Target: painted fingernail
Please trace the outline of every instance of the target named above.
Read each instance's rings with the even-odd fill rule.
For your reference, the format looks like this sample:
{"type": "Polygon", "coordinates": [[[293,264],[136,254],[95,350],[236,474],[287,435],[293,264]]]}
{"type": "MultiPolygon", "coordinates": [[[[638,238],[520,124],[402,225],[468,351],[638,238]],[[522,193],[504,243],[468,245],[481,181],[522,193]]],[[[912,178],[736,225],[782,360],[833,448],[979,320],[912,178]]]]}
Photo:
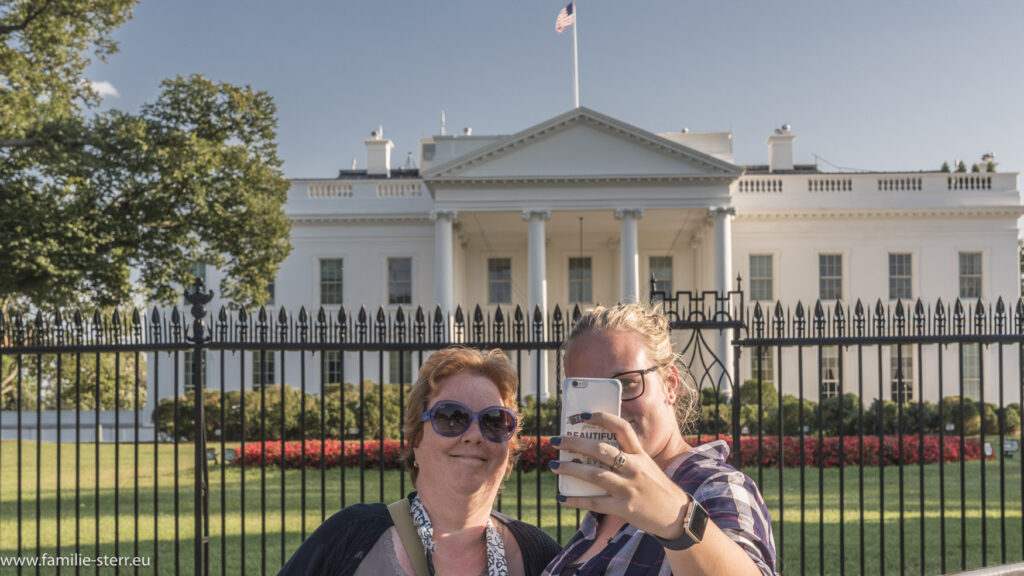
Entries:
{"type": "Polygon", "coordinates": [[[587,420],[591,419],[592,415],[592,414],[588,412],[583,412],[580,416],[582,420],[587,420]]]}
{"type": "Polygon", "coordinates": [[[548,463],[549,468],[553,470],[559,468],[560,464],[561,463],[557,460],[550,460],[548,463]]]}
{"type": "Polygon", "coordinates": [[[557,501],[562,503],[566,502],[567,498],[566,496],[559,494],[555,497],[557,501]]]}
{"type": "Polygon", "coordinates": [[[550,441],[549,441],[552,446],[556,446],[560,445],[562,439],[558,436],[550,437],[550,441]]]}

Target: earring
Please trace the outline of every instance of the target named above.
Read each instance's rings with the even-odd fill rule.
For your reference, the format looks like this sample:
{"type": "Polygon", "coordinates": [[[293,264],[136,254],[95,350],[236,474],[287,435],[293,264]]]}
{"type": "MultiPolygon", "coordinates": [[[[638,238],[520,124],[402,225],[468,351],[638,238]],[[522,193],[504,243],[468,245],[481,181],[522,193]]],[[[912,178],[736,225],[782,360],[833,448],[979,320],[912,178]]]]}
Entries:
{"type": "Polygon", "coordinates": [[[419,468],[418,460],[413,462],[413,467],[417,469],[419,468]]]}

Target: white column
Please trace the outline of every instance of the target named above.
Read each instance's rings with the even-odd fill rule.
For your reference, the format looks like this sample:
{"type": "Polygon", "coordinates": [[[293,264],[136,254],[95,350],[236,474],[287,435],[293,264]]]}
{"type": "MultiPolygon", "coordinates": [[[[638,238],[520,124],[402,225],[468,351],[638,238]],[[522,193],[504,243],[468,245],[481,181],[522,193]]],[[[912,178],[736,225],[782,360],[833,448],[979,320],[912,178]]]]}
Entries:
{"type": "Polygon", "coordinates": [[[637,221],[642,217],[643,209],[615,209],[615,218],[620,220],[620,249],[621,261],[620,265],[621,287],[620,302],[638,302],[640,298],[639,270],[638,233],[637,221]]]}
{"type": "Polygon", "coordinates": [[[431,211],[430,218],[434,221],[435,229],[434,245],[435,249],[435,298],[444,313],[449,313],[453,310],[454,300],[453,228],[453,222],[457,216],[457,211],[443,211],[431,211]]]}
{"type": "MultiPolygon", "coordinates": [[[[528,241],[528,309],[526,314],[529,333],[533,338],[533,319],[534,311],[539,308],[546,322],[547,316],[546,246],[546,222],[550,217],[550,210],[523,210],[522,215],[523,219],[528,221],[529,230],[528,241]]],[[[545,353],[532,352],[530,360],[529,384],[523,387],[524,394],[539,394],[541,399],[546,399],[550,393],[547,384],[547,359],[545,353]],[[539,389],[536,376],[540,374],[539,389]]]]}
{"type": "MultiPolygon", "coordinates": [[[[730,290],[732,286],[731,220],[735,213],[735,208],[731,206],[709,208],[708,216],[714,218],[715,286],[715,290],[724,297],[730,290]]],[[[728,330],[721,331],[719,347],[720,358],[729,373],[733,373],[733,350],[730,342],[733,336],[732,332],[728,330]]],[[[734,379],[733,385],[738,387],[739,382],[734,380],[740,378],[738,374],[733,374],[734,379]]],[[[742,314],[742,310],[736,310],[735,313],[742,314]]],[[[723,378],[722,384],[727,385],[723,378]]]]}

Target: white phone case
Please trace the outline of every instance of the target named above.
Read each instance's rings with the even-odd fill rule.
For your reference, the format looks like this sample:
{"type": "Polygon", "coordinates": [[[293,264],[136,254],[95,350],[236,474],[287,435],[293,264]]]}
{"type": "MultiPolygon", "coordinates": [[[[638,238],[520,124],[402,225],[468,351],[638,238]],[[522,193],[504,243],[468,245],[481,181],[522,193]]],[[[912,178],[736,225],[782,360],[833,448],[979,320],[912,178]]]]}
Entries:
{"type": "MultiPolygon", "coordinates": [[[[599,440],[617,447],[618,443],[614,434],[603,428],[583,421],[569,418],[582,413],[599,411],[620,415],[621,385],[617,379],[595,378],[566,378],[562,384],[561,435],[584,437],[599,440]]],[[[568,496],[598,496],[607,494],[604,490],[591,483],[567,476],[559,476],[559,493],[568,496]]],[[[578,453],[564,451],[560,453],[560,461],[574,461],[608,468],[595,459],[578,453]]]]}

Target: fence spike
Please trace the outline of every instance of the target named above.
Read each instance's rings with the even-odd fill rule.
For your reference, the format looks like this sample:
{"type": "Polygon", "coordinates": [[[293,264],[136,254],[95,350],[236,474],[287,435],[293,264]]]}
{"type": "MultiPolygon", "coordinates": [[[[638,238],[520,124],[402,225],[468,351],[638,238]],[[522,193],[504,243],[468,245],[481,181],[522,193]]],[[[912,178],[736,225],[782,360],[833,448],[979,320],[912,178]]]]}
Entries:
{"type": "Polygon", "coordinates": [[[795,313],[795,317],[802,320],[803,319],[805,314],[803,305],[801,301],[798,301],[795,313]]]}
{"type": "Polygon", "coordinates": [[[763,317],[763,313],[759,302],[755,302],[755,306],[753,312],[753,317],[756,321],[760,321],[763,317]]]}
{"type": "Polygon", "coordinates": [[[417,324],[421,324],[425,323],[425,314],[423,310],[422,306],[418,306],[415,315],[415,321],[417,324]]]}
{"type": "Polygon", "coordinates": [[[387,316],[383,308],[383,306],[379,306],[378,311],[376,314],[376,321],[379,325],[386,324],[387,316]]]}
{"type": "Polygon", "coordinates": [[[357,324],[365,325],[368,319],[368,314],[366,310],[365,305],[362,305],[357,315],[357,324]]]}
{"type": "Polygon", "coordinates": [[[4,314],[2,309],[0,309],[0,343],[4,342],[5,340],[4,336],[6,331],[6,323],[4,314]]]}
{"type": "MultiPolygon", "coordinates": [[[[60,328],[63,326],[63,319],[60,307],[55,310],[54,323],[55,327],[60,328]]],[[[0,312],[0,330],[2,330],[3,323],[2,312],[0,312]]]]}
{"type": "Polygon", "coordinates": [[[552,336],[556,341],[561,341],[564,327],[563,316],[560,306],[556,305],[553,312],[552,325],[552,336]]]}
{"type": "Polygon", "coordinates": [[[1005,304],[1001,295],[997,300],[996,307],[995,311],[997,316],[1000,315],[1005,315],[1005,304]]]}
{"type": "Polygon", "coordinates": [[[1024,295],[1018,299],[1016,306],[1016,318],[1017,334],[1024,334],[1024,295]]]}
{"type": "Polygon", "coordinates": [[[418,306],[415,315],[415,333],[417,342],[423,342],[425,339],[426,323],[425,314],[422,306],[418,306]]]}
{"type": "Polygon", "coordinates": [[[279,310],[278,315],[278,322],[283,325],[287,323],[289,319],[284,305],[282,305],[279,310]]]}
{"type": "Polygon", "coordinates": [[[395,320],[396,324],[400,326],[404,329],[405,322],[406,322],[405,318],[405,314],[402,306],[399,304],[396,313],[395,320]]]}
{"type": "Polygon", "coordinates": [[[553,313],[553,320],[556,322],[561,322],[563,319],[562,312],[560,306],[556,304],[553,313]]]}
{"type": "MultiPolygon", "coordinates": [[[[83,327],[83,317],[80,310],[76,309],[75,313],[73,317],[73,322],[77,331],[81,331],[83,327]]],[[[159,319],[158,313],[155,307],[153,313],[154,320],[154,324],[158,323],[159,319]]]]}
{"type": "Polygon", "coordinates": [[[455,312],[455,324],[459,326],[464,325],[465,322],[463,310],[461,305],[458,305],[455,312]]]}
{"type": "Polygon", "coordinates": [[[477,304],[474,310],[473,319],[474,323],[483,323],[484,320],[482,310],[479,304],[477,304]]]}
{"type": "Polygon", "coordinates": [[[337,320],[339,324],[343,329],[347,329],[348,319],[348,313],[347,309],[342,305],[339,309],[337,320]]]}
{"type": "Polygon", "coordinates": [[[317,322],[318,326],[326,325],[327,321],[326,312],[323,306],[321,305],[318,310],[317,317],[317,322]]]}
{"type": "Polygon", "coordinates": [[[579,307],[578,303],[574,305],[572,313],[572,324],[574,325],[578,322],[582,315],[582,313],[579,307]]]}
{"type": "Polygon", "coordinates": [[[504,325],[504,315],[502,310],[500,304],[497,304],[494,316],[494,321],[496,325],[504,325]]]}

